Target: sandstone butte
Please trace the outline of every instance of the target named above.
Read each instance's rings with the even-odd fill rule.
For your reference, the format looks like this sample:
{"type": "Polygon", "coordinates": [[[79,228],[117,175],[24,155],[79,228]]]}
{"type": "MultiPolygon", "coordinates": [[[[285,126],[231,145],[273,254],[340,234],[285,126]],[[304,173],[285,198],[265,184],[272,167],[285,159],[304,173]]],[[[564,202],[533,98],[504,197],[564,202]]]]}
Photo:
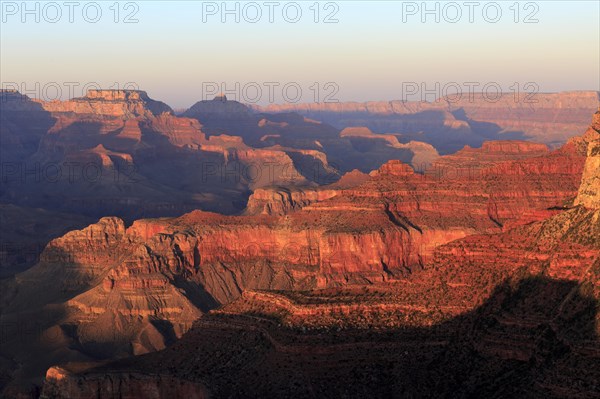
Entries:
{"type": "MultiPolygon", "coordinates": [[[[437,208],[408,206],[391,200],[404,193],[402,186],[427,181],[428,174],[418,180],[403,163],[391,162],[351,190],[285,215],[231,217],[195,212],[176,219],[138,221],[127,230],[115,219],[105,219],[76,235],[110,237],[104,246],[140,238],[148,250],[138,255],[157,254],[152,266],[168,277],[182,268],[189,270],[188,280],[194,280],[194,265],[206,276],[210,262],[238,250],[240,242],[252,239],[244,231],[251,230],[266,243],[275,237],[280,245],[296,234],[298,244],[308,250],[268,253],[264,244],[238,257],[242,266],[238,269],[233,261],[219,263],[226,268],[203,285],[214,299],[239,291],[223,306],[201,317],[179,341],[162,351],[96,366],[65,365],[49,368],[43,393],[57,397],[82,398],[90,395],[135,397],[142,393],[159,397],[305,396],[310,397],[368,396],[372,397],[452,395],[478,397],[595,397],[598,393],[600,350],[600,313],[600,208],[598,204],[596,155],[600,110],[584,137],[575,138],[560,150],[550,152],[541,147],[512,143],[508,152],[520,158],[497,163],[498,150],[507,145],[487,144],[488,155],[480,155],[489,180],[479,177],[478,183],[500,180],[499,172],[514,171],[502,183],[506,190],[525,187],[515,181],[535,173],[541,185],[519,195],[505,193],[509,205],[523,211],[543,210],[534,221],[501,230],[497,224],[504,216],[475,211],[485,202],[465,202],[464,209],[444,210],[439,201],[437,208]],[[552,173],[561,173],[560,185],[578,170],[575,187],[554,199],[560,207],[549,213],[543,188],[552,173]],[[420,239],[422,245],[433,239],[443,240],[426,257],[412,246],[420,239]],[[331,257],[337,243],[354,250],[342,252],[345,261],[338,263],[331,257]],[[394,192],[381,189],[368,197],[360,187],[385,187],[393,182],[394,192]],[[277,260],[265,269],[250,259],[258,253],[261,261],[277,260]],[[217,253],[203,249],[218,242],[224,247],[217,253]],[[218,294],[214,287],[230,287],[218,294]],[[319,250],[310,252],[309,241],[319,250]]],[[[149,268],[146,260],[134,275],[123,267],[113,269],[102,289],[109,292],[141,284],[149,268]]],[[[452,178],[437,194],[456,207],[473,186],[452,178]]],[[[458,155],[440,160],[444,166],[456,161],[470,166],[478,152],[467,148],[458,155]]],[[[87,255],[74,248],[64,251],[79,254],[81,265],[108,251],[94,251],[87,255]]],[[[53,247],[69,248],[64,241],[56,240],[53,247]]]]}

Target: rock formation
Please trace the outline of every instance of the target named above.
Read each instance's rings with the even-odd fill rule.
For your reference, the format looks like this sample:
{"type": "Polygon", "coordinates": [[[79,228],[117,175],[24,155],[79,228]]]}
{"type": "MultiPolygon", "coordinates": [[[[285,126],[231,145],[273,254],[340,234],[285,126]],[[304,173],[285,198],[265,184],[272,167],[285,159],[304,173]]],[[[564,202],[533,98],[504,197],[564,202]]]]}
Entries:
{"type": "Polygon", "coordinates": [[[591,209],[600,209],[600,109],[594,116],[592,124],[586,133],[586,138],[589,143],[586,162],[584,170],[580,189],[575,203],[591,209]]]}
{"type": "Polygon", "coordinates": [[[328,185],[315,187],[266,187],[255,190],[249,198],[245,213],[249,215],[263,214],[272,215],[284,215],[299,210],[308,205],[331,198],[339,194],[344,190],[359,186],[369,179],[369,175],[363,173],[357,170],[345,174],[336,182],[328,185]]]}
{"type": "Polygon", "coordinates": [[[104,90],[92,89],[87,92],[85,96],[80,98],[75,98],[68,101],[60,101],[40,102],[45,110],[52,113],[72,113],[80,115],[119,117],[127,119],[143,116],[148,116],[149,113],[156,116],[166,113],[172,114],[173,112],[169,106],[164,103],[151,99],[145,91],[133,90],[104,90]]]}
{"type": "Polygon", "coordinates": [[[440,156],[434,147],[426,143],[414,141],[411,141],[405,144],[401,144],[396,136],[389,134],[376,134],[367,128],[363,127],[359,128],[353,127],[343,129],[340,133],[340,137],[350,139],[354,146],[362,151],[368,148],[369,156],[376,156],[377,158],[400,159],[405,157],[400,153],[384,155],[387,152],[391,152],[395,149],[407,151],[410,151],[413,155],[409,162],[416,170],[421,171],[426,169],[440,156]],[[380,152],[380,155],[374,155],[373,152],[380,152]]]}
{"type": "Polygon", "coordinates": [[[211,100],[206,100],[198,101],[182,114],[183,117],[196,118],[200,120],[225,119],[229,120],[246,119],[251,116],[251,110],[244,105],[236,101],[228,100],[226,96],[218,96],[211,100]]]}
{"type": "Polygon", "coordinates": [[[252,215],[258,214],[277,215],[284,215],[300,209],[312,203],[325,200],[337,195],[336,190],[305,189],[299,188],[291,189],[284,187],[273,187],[271,188],[262,188],[255,190],[249,199],[246,209],[246,213],[252,215]]]}

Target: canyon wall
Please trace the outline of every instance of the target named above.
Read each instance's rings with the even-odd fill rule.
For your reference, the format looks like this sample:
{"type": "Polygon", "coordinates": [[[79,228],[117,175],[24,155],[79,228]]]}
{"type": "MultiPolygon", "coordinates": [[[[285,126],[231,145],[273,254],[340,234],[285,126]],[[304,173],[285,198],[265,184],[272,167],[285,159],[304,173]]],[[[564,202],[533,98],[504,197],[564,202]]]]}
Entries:
{"type": "Polygon", "coordinates": [[[575,204],[579,204],[591,209],[600,209],[600,109],[594,116],[592,124],[585,135],[589,142],[588,147],[587,159],[582,178],[582,183],[575,204]]]}

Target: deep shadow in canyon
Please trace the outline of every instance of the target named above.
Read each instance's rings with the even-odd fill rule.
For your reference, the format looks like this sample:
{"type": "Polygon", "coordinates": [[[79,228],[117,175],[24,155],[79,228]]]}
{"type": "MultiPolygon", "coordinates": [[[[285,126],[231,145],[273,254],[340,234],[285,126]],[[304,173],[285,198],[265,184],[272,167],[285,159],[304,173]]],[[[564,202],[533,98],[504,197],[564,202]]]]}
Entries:
{"type": "MultiPolygon", "coordinates": [[[[98,393],[98,398],[113,397],[108,387],[127,397],[141,387],[141,380],[166,381],[174,377],[181,385],[192,384],[207,390],[214,398],[248,397],[294,398],[382,398],[399,397],[506,398],[566,397],[593,398],[600,396],[598,357],[599,343],[595,323],[598,305],[588,284],[537,276],[507,280],[498,286],[486,301],[474,310],[431,327],[410,327],[388,330],[378,328],[355,330],[284,328],[277,320],[258,314],[237,314],[213,313],[206,315],[182,339],[163,351],[119,361],[70,376],[78,383],[70,385],[70,394],[98,393]]],[[[65,392],[66,380],[61,380],[64,385],[48,384],[44,389],[49,398],[65,392]]]]}

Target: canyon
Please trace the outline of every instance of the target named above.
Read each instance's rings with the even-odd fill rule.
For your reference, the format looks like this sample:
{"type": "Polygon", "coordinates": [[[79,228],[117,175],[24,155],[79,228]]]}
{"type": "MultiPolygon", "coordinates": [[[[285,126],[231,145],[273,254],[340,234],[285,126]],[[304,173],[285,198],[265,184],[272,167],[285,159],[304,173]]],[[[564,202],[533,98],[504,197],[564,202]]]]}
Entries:
{"type": "Polygon", "coordinates": [[[129,390],[141,388],[126,381],[151,379],[152,392],[175,388],[180,396],[190,386],[196,386],[195,393],[209,392],[216,397],[245,396],[303,396],[336,397],[340,395],[386,397],[397,395],[442,395],[450,390],[456,395],[536,397],[541,392],[550,397],[593,397],[597,393],[598,365],[600,358],[598,300],[600,296],[600,211],[577,206],[544,220],[496,234],[476,234],[439,246],[425,266],[392,281],[384,281],[305,291],[246,290],[239,298],[199,319],[182,339],[165,350],[94,367],[68,365],[50,368],[44,393],[58,397],[82,398],[93,393],[106,397],[115,391],[127,397],[137,397],[129,390]]]}
{"type": "MultiPolygon", "coordinates": [[[[3,173],[3,219],[18,224],[16,215],[28,213],[41,251],[0,282],[0,391],[9,398],[23,395],[58,398],[113,397],[341,397],[438,396],[451,391],[460,396],[509,396],[592,397],[598,389],[600,269],[600,146],[600,110],[576,132],[578,112],[560,122],[561,111],[542,112],[560,119],[546,144],[532,136],[474,143],[467,140],[451,154],[424,140],[416,142],[359,123],[340,129],[317,120],[321,114],[302,116],[284,108],[258,111],[222,97],[199,102],[178,117],[166,104],[150,99],[144,91],[100,91],[70,101],[46,103],[17,95],[2,114],[2,149],[10,168],[3,173]],[[97,165],[103,176],[93,181],[72,179],[72,175],[32,182],[13,166],[19,158],[43,165],[68,163],[97,165]],[[269,165],[269,176],[244,176],[243,171],[255,165],[269,165]],[[83,199],[81,208],[63,204],[75,196],[83,199]],[[119,200],[106,205],[107,195],[119,200]]],[[[586,109],[590,95],[567,93],[567,109],[586,109]]],[[[528,128],[536,124],[532,115],[511,125],[528,128]]],[[[555,110],[560,93],[540,103],[555,110]]],[[[493,106],[485,106],[479,115],[492,121],[493,106]]],[[[16,259],[18,250],[5,251],[5,259],[16,259]]],[[[384,115],[387,108],[373,107],[370,113],[384,115]]]]}
{"type": "MultiPolygon", "coordinates": [[[[176,216],[198,209],[226,214],[244,213],[249,194],[266,186],[311,187],[334,183],[343,174],[358,168],[367,173],[391,159],[400,159],[408,163],[430,162],[438,156],[434,148],[423,143],[400,144],[374,138],[363,148],[331,126],[293,114],[258,114],[245,105],[222,97],[200,102],[178,117],[168,105],[150,98],[146,92],[133,90],[90,90],[85,96],[64,101],[45,101],[33,99],[14,91],[1,91],[2,111],[0,127],[1,186],[0,201],[22,209],[39,209],[71,215],[86,221],[108,215],[119,216],[128,222],[145,217],[176,216]]],[[[5,276],[23,270],[35,263],[40,251],[34,250],[30,260],[25,260],[2,271],[5,276]]],[[[21,249],[31,250],[31,244],[10,241],[6,253],[12,260],[21,249]]],[[[65,223],[61,231],[71,227],[84,227],[85,222],[65,223]]],[[[11,235],[7,230],[0,235],[11,235]]]]}

